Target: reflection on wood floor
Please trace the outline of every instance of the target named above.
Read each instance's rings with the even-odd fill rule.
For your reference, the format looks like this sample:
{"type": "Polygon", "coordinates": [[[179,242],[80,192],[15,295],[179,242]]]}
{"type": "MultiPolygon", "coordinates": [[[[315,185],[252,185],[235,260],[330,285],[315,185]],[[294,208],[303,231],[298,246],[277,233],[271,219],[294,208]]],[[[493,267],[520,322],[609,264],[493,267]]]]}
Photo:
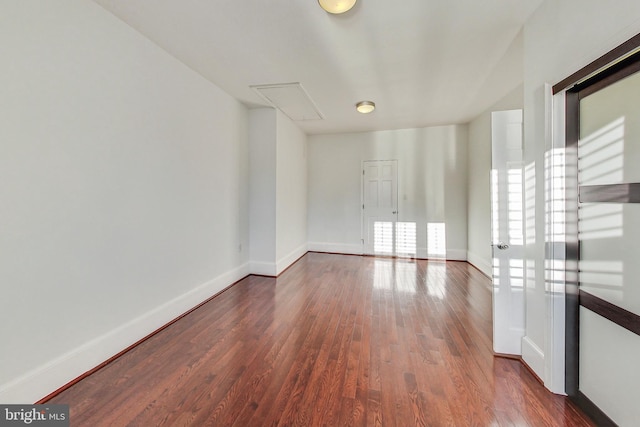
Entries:
{"type": "Polygon", "coordinates": [[[72,426],[236,425],[241,426],[285,425],[482,426],[577,426],[592,425],[566,398],[549,393],[519,361],[493,357],[491,342],[492,324],[489,279],[465,262],[423,261],[309,253],[276,279],[251,275],[100,370],[51,399],[50,403],[70,403],[72,426]]]}

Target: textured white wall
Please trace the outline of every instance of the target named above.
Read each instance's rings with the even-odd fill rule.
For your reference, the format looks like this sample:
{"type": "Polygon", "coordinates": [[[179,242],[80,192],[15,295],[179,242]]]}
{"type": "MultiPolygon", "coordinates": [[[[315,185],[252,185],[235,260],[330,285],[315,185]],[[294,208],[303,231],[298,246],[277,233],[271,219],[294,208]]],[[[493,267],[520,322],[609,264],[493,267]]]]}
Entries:
{"type": "Polygon", "coordinates": [[[426,256],[426,227],[429,222],[444,222],[446,226],[447,258],[466,260],[467,245],[467,125],[454,125],[426,128],[329,135],[315,135],[309,137],[309,248],[313,250],[362,254],[361,233],[361,189],[362,161],[398,159],[398,221],[416,222],[418,227],[418,256],[426,256]]]}
{"type": "Polygon", "coordinates": [[[623,0],[615,2],[604,2],[596,0],[546,0],[525,26],[524,35],[525,42],[524,65],[524,155],[525,165],[535,184],[525,193],[525,199],[534,201],[533,210],[527,214],[530,223],[526,223],[526,335],[523,341],[523,358],[547,384],[551,370],[545,368],[545,358],[552,357],[556,366],[564,357],[555,350],[551,353],[554,337],[549,336],[549,324],[559,319],[552,318],[552,308],[545,292],[544,269],[544,187],[545,123],[545,83],[555,84],[634,35],[640,32],[640,3],[634,0],[623,0]]]}
{"type": "Polygon", "coordinates": [[[488,276],[492,275],[491,267],[492,263],[491,232],[491,200],[490,185],[491,157],[491,112],[504,110],[519,109],[523,108],[523,87],[521,84],[504,98],[481,114],[469,123],[468,168],[468,260],[488,276]]]}
{"type": "Polygon", "coordinates": [[[245,107],[92,2],[77,0],[49,2],[27,0],[1,3],[2,35],[0,42],[0,132],[0,334],[0,402],[34,402],[248,273],[248,121],[245,107]]]}

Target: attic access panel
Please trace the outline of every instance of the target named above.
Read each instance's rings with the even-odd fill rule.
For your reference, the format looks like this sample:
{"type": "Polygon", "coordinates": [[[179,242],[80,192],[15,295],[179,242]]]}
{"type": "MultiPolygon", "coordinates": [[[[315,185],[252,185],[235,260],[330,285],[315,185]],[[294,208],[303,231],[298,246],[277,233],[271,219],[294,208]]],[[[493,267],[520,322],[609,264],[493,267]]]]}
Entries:
{"type": "Polygon", "coordinates": [[[274,107],[279,109],[293,121],[322,120],[323,116],[313,101],[299,82],[291,83],[260,85],[251,86],[251,88],[270,104],[274,107]]]}

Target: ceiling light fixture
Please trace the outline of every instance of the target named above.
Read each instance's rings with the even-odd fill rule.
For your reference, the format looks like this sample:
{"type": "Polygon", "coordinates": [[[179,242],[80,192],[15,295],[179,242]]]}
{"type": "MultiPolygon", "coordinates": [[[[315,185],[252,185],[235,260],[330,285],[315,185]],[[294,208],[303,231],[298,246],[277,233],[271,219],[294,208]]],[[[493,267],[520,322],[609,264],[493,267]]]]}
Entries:
{"type": "Polygon", "coordinates": [[[352,8],[355,4],[357,0],[318,0],[320,6],[326,11],[333,14],[340,14],[346,12],[352,8]]]}
{"type": "Polygon", "coordinates": [[[375,108],[375,103],[371,101],[361,101],[356,104],[356,110],[361,113],[363,114],[367,114],[372,112],[375,108]]]}

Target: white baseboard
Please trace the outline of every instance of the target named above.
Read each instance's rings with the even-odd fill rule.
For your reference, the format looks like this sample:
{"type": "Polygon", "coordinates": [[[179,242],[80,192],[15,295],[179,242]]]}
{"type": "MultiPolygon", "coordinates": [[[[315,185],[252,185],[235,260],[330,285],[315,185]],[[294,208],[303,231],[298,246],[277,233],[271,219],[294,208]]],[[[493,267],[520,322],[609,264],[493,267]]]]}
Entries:
{"type": "Polygon", "coordinates": [[[277,266],[275,262],[262,262],[250,261],[250,274],[265,276],[269,276],[273,277],[277,276],[277,266]]]}
{"type": "Polygon", "coordinates": [[[546,374],[544,378],[545,386],[553,392],[557,394],[565,394],[565,307],[566,302],[565,299],[564,286],[560,287],[555,283],[547,283],[550,289],[554,289],[554,292],[546,292],[547,309],[552,315],[546,317],[546,333],[550,338],[545,341],[545,370],[546,374]],[[557,286],[556,290],[553,286],[557,286]]]}
{"type": "MultiPolygon", "coordinates": [[[[308,245],[308,251],[315,252],[323,252],[344,254],[359,255],[363,255],[363,249],[362,245],[358,244],[328,243],[329,242],[310,242],[308,245]]],[[[467,251],[460,249],[450,249],[446,251],[446,255],[440,256],[434,256],[428,253],[427,248],[417,248],[415,256],[421,259],[439,259],[457,261],[467,261],[467,251]]]]}
{"type": "Polygon", "coordinates": [[[467,261],[467,250],[465,249],[448,249],[447,251],[446,258],[447,260],[460,261],[467,261]]]}
{"type": "Polygon", "coordinates": [[[432,259],[436,260],[438,259],[454,261],[467,261],[467,251],[465,250],[450,249],[446,251],[446,254],[438,255],[430,254],[426,248],[417,248],[416,253],[416,257],[420,259],[432,259]]]}
{"type": "Polygon", "coordinates": [[[437,255],[429,254],[427,248],[418,248],[417,247],[415,256],[419,259],[436,259],[446,260],[446,255],[437,255]]]}
{"type": "Polygon", "coordinates": [[[363,255],[363,249],[361,244],[348,244],[336,243],[314,242],[310,242],[308,245],[308,250],[314,252],[323,252],[344,254],[359,255],[363,255]]]}
{"type": "Polygon", "coordinates": [[[36,402],[56,390],[74,380],[191,309],[249,274],[249,264],[244,264],[211,280],[116,328],[19,377],[7,383],[0,385],[0,402],[7,404],[18,403],[24,404],[36,402]]]}
{"type": "Polygon", "coordinates": [[[492,278],[492,266],[491,261],[484,258],[468,250],[467,255],[467,259],[469,263],[470,263],[487,276],[492,278]]]}
{"type": "Polygon", "coordinates": [[[305,243],[284,257],[277,261],[276,266],[276,274],[278,275],[291,265],[301,257],[308,251],[308,245],[305,243]]]}
{"type": "Polygon", "coordinates": [[[522,338],[522,358],[525,363],[534,371],[539,378],[544,379],[545,377],[545,359],[544,352],[528,337],[526,336],[522,338]]]}

